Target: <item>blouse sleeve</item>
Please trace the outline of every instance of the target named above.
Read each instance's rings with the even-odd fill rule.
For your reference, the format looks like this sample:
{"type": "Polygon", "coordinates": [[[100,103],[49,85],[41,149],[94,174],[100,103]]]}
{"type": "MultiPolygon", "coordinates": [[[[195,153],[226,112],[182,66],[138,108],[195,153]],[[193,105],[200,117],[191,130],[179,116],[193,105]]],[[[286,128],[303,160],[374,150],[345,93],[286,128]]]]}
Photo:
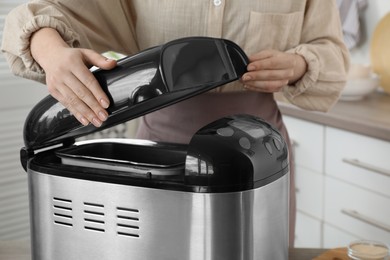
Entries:
{"type": "Polygon", "coordinates": [[[308,71],[301,79],[292,86],[286,86],[283,91],[285,97],[293,104],[306,110],[327,111],[336,103],[346,82],[346,77],[349,64],[349,53],[344,43],[340,23],[340,19],[335,1],[312,0],[307,2],[305,17],[302,30],[301,44],[286,52],[298,54],[304,57],[308,66],[308,71]]]}
{"type": "Polygon", "coordinates": [[[33,0],[14,9],[7,15],[3,33],[3,39],[1,49],[4,53],[6,58],[13,73],[19,76],[39,81],[45,83],[45,74],[43,70],[33,58],[30,51],[30,39],[33,33],[42,28],[47,27],[52,28],[57,30],[64,40],[71,47],[76,47],[93,49],[99,52],[111,50],[127,54],[136,53],[138,48],[135,39],[134,27],[130,15],[130,10],[119,1],[96,0],[92,1],[66,0],[49,1],[45,0],[33,0]]]}

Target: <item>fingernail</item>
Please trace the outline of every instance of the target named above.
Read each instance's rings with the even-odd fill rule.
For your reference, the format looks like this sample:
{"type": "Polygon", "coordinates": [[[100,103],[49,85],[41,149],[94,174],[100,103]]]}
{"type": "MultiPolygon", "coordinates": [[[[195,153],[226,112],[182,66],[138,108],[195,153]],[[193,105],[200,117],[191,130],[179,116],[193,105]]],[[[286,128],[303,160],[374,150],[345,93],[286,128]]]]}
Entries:
{"type": "Polygon", "coordinates": [[[99,115],[99,118],[103,121],[105,121],[107,118],[107,114],[105,112],[101,111],[100,111],[98,115],[99,115]]]}
{"type": "Polygon", "coordinates": [[[102,125],[102,122],[96,118],[94,118],[93,117],[92,122],[94,125],[94,126],[99,127],[102,125]]]}
{"type": "Polygon", "coordinates": [[[108,58],[106,58],[106,62],[110,62],[115,60],[114,59],[108,58]]]}
{"type": "Polygon", "coordinates": [[[103,107],[104,108],[108,108],[109,106],[109,102],[106,100],[102,98],[101,100],[100,98],[100,102],[103,107]]]}
{"type": "Polygon", "coordinates": [[[248,71],[252,71],[256,69],[255,66],[251,65],[248,66],[248,71]]]}
{"type": "Polygon", "coordinates": [[[80,119],[81,123],[85,126],[86,126],[90,123],[85,119],[87,118],[81,117],[80,119]]]}
{"type": "Polygon", "coordinates": [[[252,79],[249,75],[244,75],[243,78],[244,81],[248,81],[252,79]]]}

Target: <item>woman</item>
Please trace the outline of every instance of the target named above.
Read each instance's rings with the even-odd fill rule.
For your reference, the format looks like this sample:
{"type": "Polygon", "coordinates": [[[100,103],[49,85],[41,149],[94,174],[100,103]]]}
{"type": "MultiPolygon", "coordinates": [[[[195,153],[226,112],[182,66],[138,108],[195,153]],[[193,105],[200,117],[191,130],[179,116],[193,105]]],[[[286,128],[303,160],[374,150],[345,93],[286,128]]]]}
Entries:
{"type": "MultiPolygon", "coordinates": [[[[115,68],[116,62],[105,58],[98,53],[111,50],[130,55],[142,50],[177,38],[189,36],[209,36],[229,39],[240,45],[249,56],[248,72],[244,74],[241,80],[150,114],[142,118],[137,137],[154,140],[187,143],[195,131],[209,122],[226,115],[245,113],[259,116],[277,127],[288,141],[288,135],[273,95],[281,91],[290,102],[304,109],[326,111],[336,102],[345,83],[348,64],[348,52],[343,42],[336,1],[310,0],[245,0],[241,1],[225,0],[200,0],[196,1],[176,0],[147,1],[143,0],[94,1],[60,0],[55,1],[35,0],[16,8],[7,17],[2,46],[14,74],[46,83],[51,94],[69,109],[84,126],[91,123],[99,127],[107,117],[108,99],[90,72],[87,67],[93,65],[106,69],[115,68]]],[[[293,245],[295,213],[294,178],[291,178],[290,245],[293,245]]]]}

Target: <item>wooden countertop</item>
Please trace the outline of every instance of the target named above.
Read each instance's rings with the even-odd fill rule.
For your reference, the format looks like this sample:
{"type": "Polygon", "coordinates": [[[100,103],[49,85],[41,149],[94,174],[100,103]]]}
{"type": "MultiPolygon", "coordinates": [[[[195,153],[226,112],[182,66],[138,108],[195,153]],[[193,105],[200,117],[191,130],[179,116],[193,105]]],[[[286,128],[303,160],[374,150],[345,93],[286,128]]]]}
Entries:
{"type": "Polygon", "coordinates": [[[313,122],[342,129],[361,134],[385,140],[390,142],[390,95],[382,92],[376,92],[358,101],[339,101],[328,113],[306,111],[285,102],[281,99],[277,97],[279,107],[282,113],[283,114],[313,122]]]}
{"type": "MultiPolygon", "coordinates": [[[[31,260],[30,247],[30,243],[26,239],[22,241],[0,241],[0,260],[31,260]]],[[[311,260],[315,257],[320,255],[327,250],[323,249],[311,249],[295,248],[289,250],[289,260],[311,260]]]]}

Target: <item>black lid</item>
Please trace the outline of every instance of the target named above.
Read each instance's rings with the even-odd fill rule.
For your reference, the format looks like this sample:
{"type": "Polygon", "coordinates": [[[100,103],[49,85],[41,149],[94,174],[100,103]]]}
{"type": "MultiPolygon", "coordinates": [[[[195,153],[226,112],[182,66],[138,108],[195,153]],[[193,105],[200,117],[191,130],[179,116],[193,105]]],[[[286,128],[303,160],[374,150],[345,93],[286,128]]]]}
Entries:
{"type": "Polygon", "coordinates": [[[289,171],[288,162],[288,151],[286,142],[278,130],[262,119],[249,115],[235,115],[222,118],[213,122],[199,130],[192,138],[188,147],[186,160],[185,179],[185,184],[193,187],[197,187],[199,192],[234,191],[244,190],[256,188],[264,186],[284,176],[289,171]]]}
{"type": "Polygon", "coordinates": [[[241,48],[231,41],[205,37],[192,37],[175,40],[146,50],[118,61],[118,66],[111,70],[97,70],[93,72],[103,89],[110,98],[109,117],[99,129],[92,125],[84,126],[63,106],[51,96],[47,96],[34,107],[26,119],[24,130],[24,140],[26,149],[30,151],[69,141],[73,142],[75,138],[89,134],[119,124],[212,89],[238,79],[245,73],[248,60],[241,48]]]}

